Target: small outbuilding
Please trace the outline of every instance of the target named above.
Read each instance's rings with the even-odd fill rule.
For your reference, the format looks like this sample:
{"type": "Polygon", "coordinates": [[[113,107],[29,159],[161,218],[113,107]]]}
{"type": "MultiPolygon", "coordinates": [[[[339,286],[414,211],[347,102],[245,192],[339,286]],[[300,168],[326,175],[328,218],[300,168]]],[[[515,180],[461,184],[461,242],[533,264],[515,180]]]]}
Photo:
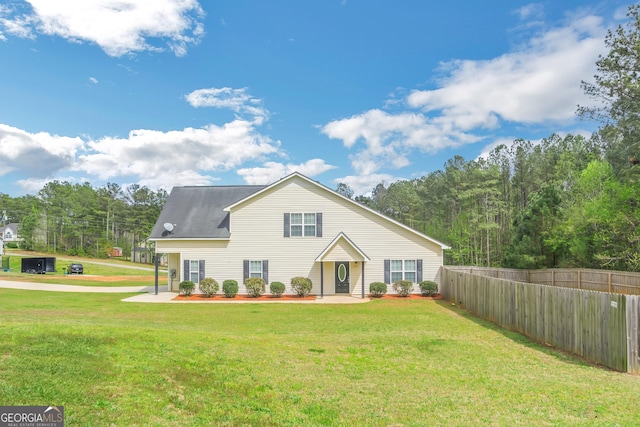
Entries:
{"type": "Polygon", "coordinates": [[[21,265],[21,273],[44,274],[48,272],[56,272],[56,266],[55,268],[56,261],[56,257],[29,257],[25,258],[22,258],[21,265]]]}

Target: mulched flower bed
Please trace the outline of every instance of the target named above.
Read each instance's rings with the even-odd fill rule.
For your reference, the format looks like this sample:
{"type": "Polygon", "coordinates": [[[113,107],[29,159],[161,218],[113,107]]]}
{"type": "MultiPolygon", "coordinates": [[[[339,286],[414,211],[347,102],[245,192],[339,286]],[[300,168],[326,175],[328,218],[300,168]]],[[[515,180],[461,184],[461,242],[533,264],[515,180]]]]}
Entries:
{"type": "Polygon", "coordinates": [[[207,298],[201,294],[195,294],[188,297],[183,295],[179,295],[173,298],[173,300],[184,301],[214,301],[225,300],[229,301],[232,300],[271,300],[275,301],[284,300],[296,300],[294,301],[313,300],[317,299],[315,295],[310,295],[305,297],[301,297],[296,295],[283,295],[280,297],[276,297],[272,295],[262,295],[258,297],[251,297],[245,294],[238,294],[232,298],[225,297],[224,294],[216,294],[215,296],[207,298]]]}
{"type": "Polygon", "coordinates": [[[434,295],[436,296],[423,296],[420,294],[411,294],[405,297],[395,294],[386,294],[380,297],[374,297],[372,294],[367,296],[373,300],[385,299],[400,300],[406,300],[410,299],[415,300],[415,299],[422,300],[439,300],[444,298],[439,294],[434,295]]]}
{"type": "MultiPolygon", "coordinates": [[[[287,294],[280,297],[275,297],[272,295],[262,295],[258,297],[251,297],[245,294],[238,294],[232,298],[225,297],[224,294],[216,294],[215,296],[207,298],[201,294],[195,294],[188,297],[183,295],[178,295],[172,299],[174,300],[181,301],[211,301],[211,302],[223,300],[227,301],[238,300],[245,300],[254,301],[267,300],[276,301],[281,300],[294,301],[315,300],[317,295],[309,295],[305,297],[301,297],[296,295],[287,294]]],[[[395,294],[386,294],[380,297],[375,297],[370,294],[366,296],[373,300],[378,300],[382,299],[389,300],[439,300],[444,298],[439,294],[427,297],[420,294],[411,294],[405,297],[395,294]]]]}

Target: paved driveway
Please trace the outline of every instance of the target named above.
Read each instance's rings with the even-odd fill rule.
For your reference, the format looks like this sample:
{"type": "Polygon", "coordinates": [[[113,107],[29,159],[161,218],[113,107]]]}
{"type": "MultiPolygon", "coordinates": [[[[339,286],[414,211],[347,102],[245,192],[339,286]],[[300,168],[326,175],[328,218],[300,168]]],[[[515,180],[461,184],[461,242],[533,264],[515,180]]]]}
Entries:
{"type": "MultiPolygon", "coordinates": [[[[101,293],[118,293],[155,292],[155,286],[137,286],[119,287],[89,286],[81,286],[57,284],[50,284],[30,282],[20,282],[16,281],[0,280],[0,288],[31,290],[66,292],[78,292],[101,293]]],[[[159,286],[159,292],[167,292],[167,285],[159,286]]]]}

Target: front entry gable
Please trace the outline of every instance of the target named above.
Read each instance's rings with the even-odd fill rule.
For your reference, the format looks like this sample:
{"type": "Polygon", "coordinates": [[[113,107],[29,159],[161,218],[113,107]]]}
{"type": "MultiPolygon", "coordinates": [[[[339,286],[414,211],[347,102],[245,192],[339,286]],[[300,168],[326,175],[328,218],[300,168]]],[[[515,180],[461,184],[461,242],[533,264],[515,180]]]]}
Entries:
{"type": "Polygon", "coordinates": [[[340,232],[332,241],[318,256],[315,260],[316,262],[335,261],[342,261],[346,260],[357,261],[370,261],[370,259],[344,232],[340,232]]]}

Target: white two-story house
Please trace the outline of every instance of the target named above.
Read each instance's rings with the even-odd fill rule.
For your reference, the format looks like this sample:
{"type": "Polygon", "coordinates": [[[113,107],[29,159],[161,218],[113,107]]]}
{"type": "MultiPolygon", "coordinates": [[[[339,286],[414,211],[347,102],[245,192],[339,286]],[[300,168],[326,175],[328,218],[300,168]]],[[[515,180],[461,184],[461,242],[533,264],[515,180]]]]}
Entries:
{"type": "Polygon", "coordinates": [[[10,223],[0,228],[0,237],[4,242],[5,244],[14,243],[18,243],[22,241],[18,233],[18,229],[19,225],[18,223],[10,223]]]}
{"type": "Polygon", "coordinates": [[[350,199],[296,172],[268,186],[198,186],[173,188],[149,238],[156,242],[156,254],[168,254],[169,291],[177,291],[180,281],[190,280],[196,283],[208,276],[221,283],[227,279],[236,280],[244,294],[244,278],[261,277],[268,283],[276,281],[284,283],[290,293],[290,279],[297,276],[309,277],[313,284],[312,294],[319,295],[349,294],[360,297],[369,293],[369,284],[376,281],[390,284],[401,279],[409,280],[417,284],[424,280],[436,281],[439,268],[443,262],[443,252],[448,246],[350,199]]]}

